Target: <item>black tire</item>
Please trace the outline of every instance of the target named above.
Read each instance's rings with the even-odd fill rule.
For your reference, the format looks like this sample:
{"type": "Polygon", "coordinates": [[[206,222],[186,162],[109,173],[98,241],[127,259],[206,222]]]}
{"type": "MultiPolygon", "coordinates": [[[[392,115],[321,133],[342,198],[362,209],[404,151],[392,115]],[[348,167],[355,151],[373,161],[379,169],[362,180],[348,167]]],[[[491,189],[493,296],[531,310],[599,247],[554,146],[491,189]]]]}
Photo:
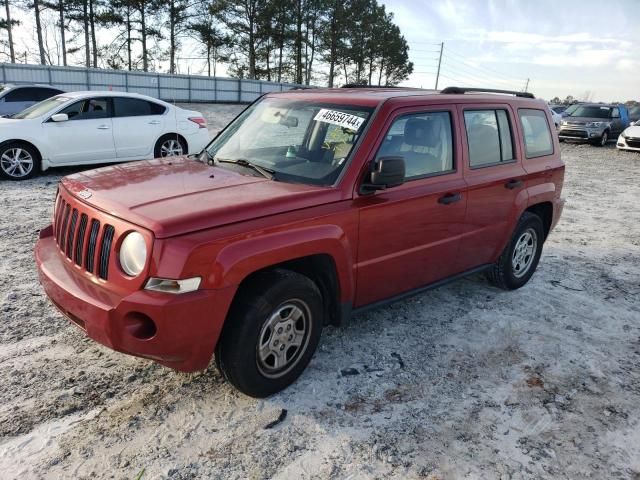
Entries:
{"type": "MultiPolygon", "coordinates": [[[[216,350],[216,362],[219,369],[227,380],[239,390],[247,395],[257,398],[263,398],[282,390],[294,382],[307,366],[315,351],[319,342],[324,321],[324,313],[322,295],[316,284],[307,277],[291,271],[280,269],[260,274],[247,285],[242,287],[233,303],[216,350]],[[300,343],[298,350],[288,344],[285,349],[284,344],[291,341],[292,336],[283,338],[290,330],[284,330],[278,325],[290,326],[280,322],[289,322],[287,308],[298,308],[306,317],[306,332],[300,343]],[[258,351],[272,351],[284,349],[285,365],[275,369],[276,355],[272,353],[266,360],[262,359],[258,351]],[[265,349],[260,349],[261,343],[265,349]],[[276,332],[283,332],[280,336],[276,332]],[[278,338],[282,339],[278,345],[278,338]]],[[[296,331],[301,320],[296,320],[294,324],[292,333],[296,331]]]]}
{"type": "Polygon", "coordinates": [[[542,251],[544,239],[544,233],[543,224],[539,216],[529,212],[524,212],[519,221],[509,242],[496,262],[486,274],[487,279],[494,285],[505,290],[512,290],[517,289],[525,285],[533,275],[537,267],[542,251]],[[522,260],[527,259],[526,271],[521,263],[515,266],[514,251],[521,240],[525,239],[525,233],[535,235],[535,243],[529,264],[528,258],[525,254],[522,260]],[[518,266],[523,267],[518,270],[518,266]]]}
{"type": "Polygon", "coordinates": [[[0,148],[0,177],[8,180],[17,181],[26,180],[31,178],[39,173],[41,168],[41,162],[40,153],[32,145],[17,141],[3,144],[0,148]],[[14,159],[16,152],[21,159],[20,166],[14,169],[9,159],[14,159]],[[28,156],[31,160],[31,163],[25,163],[28,156]],[[23,173],[29,165],[28,171],[23,173]]]}
{"type": "Polygon", "coordinates": [[[605,130],[600,138],[594,141],[593,144],[600,147],[604,147],[608,142],[609,138],[609,131],[605,130]]]}
{"type": "Polygon", "coordinates": [[[188,146],[186,142],[180,135],[174,134],[166,134],[159,138],[154,147],[154,158],[166,158],[172,156],[178,156],[176,155],[165,155],[162,149],[163,145],[167,142],[175,142],[179,144],[183,152],[179,155],[188,155],[188,146]]]}
{"type": "Polygon", "coordinates": [[[564,141],[564,139],[562,138],[560,138],[558,139],[559,143],[563,143],[564,141]]]}

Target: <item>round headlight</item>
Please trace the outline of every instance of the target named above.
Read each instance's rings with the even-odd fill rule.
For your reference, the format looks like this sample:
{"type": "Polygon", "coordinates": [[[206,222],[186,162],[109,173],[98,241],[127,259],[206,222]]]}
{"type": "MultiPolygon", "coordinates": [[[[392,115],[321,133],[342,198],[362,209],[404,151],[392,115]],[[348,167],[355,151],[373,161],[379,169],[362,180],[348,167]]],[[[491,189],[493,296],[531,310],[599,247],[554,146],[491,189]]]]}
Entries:
{"type": "Polygon", "coordinates": [[[143,270],[146,262],[147,250],[146,244],[143,236],[139,233],[134,231],[126,235],[126,236],[121,245],[119,258],[121,267],[129,276],[138,276],[143,270]]]}

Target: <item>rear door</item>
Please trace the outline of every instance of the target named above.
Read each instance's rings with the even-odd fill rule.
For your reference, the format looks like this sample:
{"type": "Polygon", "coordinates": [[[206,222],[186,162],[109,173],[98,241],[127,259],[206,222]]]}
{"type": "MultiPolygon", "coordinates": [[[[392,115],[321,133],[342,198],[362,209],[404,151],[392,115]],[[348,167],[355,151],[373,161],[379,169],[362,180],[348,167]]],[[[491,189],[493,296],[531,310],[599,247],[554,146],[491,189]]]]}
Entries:
{"type": "Polygon", "coordinates": [[[155,144],[164,131],[166,121],[167,121],[165,113],[166,109],[163,105],[143,99],[127,97],[114,97],[114,117],[113,122],[116,153],[118,158],[152,158],[155,144]]]}
{"type": "Polygon", "coordinates": [[[486,104],[475,106],[467,104],[458,106],[460,115],[464,123],[462,130],[464,137],[464,175],[468,188],[467,208],[457,267],[462,270],[468,270],[494,261],[501,251],[514,228],[518,212],[526,205],[528,196],[526,192],[524,178],[526,173],[522,166],[520,149],[513,133],[515,122],[514,113],[508,104],[486,104]]]}
{"type": "Polygon", "coordinates": [[[66,113],[69,117],[68,121],[62,122],[45,121],[42,126],[47,141],[50,161],[55,164],[72,163],[94,163],[102,161],[114,161],[115,153],[112,131],[112,105],[110,97],[91,97],[74,102],[56,113],[66,113]]]}
{"type": "Polygon", "coordinates": [[[398,110],[388,120],[379,139],[372,161],[385,156],[403,156],[406,164],[406,180],[403,185],[367,195],[358,195],[355,202],[360,211],[359,243],[358,247],[356,307],[369,304],[418,288],[456,273],[455,259],[458,252],[460,229],[464,219],[466,201],[465,184],[459,162],[460,143],[453,133],[458,131],[455,109],[450,107],[422,107],[398,110]]]}

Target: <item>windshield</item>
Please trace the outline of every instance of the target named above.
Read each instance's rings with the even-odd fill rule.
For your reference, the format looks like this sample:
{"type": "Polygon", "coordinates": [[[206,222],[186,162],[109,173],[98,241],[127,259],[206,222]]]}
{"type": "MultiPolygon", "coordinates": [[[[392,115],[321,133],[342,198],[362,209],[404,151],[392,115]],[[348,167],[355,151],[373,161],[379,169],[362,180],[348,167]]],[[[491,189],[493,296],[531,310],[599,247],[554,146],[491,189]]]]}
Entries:
{"type": "Polygon", "coordinates": [[[580,106],[570,113],[571,118],[572,117],[601,118],[606,119],[610,118],[611,108],[603,106],[580,106]]]}
{"type": "MultiPolygon", "coordinates": [[[[371,113],[371,108],[277,98],[265,98],[247,109],[207,148],[208,154],[216,160],[249,162],[272,171],[276,180],[322,185],[334,184],[347,161],[354,145],[362,133],[371,113]]],[[[238,168],[229,163],[219,163],[223,168],[238,168]]]]}
{"type": "Polygon", "coordinates": [[[39,117],[59,106],[70,99],[68,97],[60,96],[56,96],[35,104],[20,112],[12,116],[11,118],[18,119],[30,119],[39,117]]]}

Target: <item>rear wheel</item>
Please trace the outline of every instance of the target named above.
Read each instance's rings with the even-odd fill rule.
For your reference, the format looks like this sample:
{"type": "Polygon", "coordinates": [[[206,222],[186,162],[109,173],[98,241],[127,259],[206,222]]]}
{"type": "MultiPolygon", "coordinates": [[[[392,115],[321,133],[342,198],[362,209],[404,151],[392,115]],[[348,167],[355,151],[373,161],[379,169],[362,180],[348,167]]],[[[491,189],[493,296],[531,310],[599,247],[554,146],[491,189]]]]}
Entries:
{"type": "Polygon", "coordinates": [[[30,145],[20,142],[7,143],[0,148],[0,175],[4,178],[11,180],[25,180],[32,177],[37,174],[40,168],[40,156],[36,149],[30,145]]]}
{"type": "Polygon", "coordinates": [[[226,379],[239,390],[252,397],[263,398],[282,390],[295,381],[307,366],[317,347],[323,324],[323,309],[322,296],[317,286],[308,277],[286,270],[275,270],[261,274],[241,289],[232,307],[216,351],[216,363],[226,379]]]}
{"type": "Polygon", "coordinates": [[[160,158],[185,155],[188,153],[187,144],[183,138],[174,134],[168,134],[160,138],[157,142],[154,149],[154,154],[155,158],[160,158]]]}
{"type": "Polygon", "coordinates": [[[488,280],[495,286],[509,290],[520,288],[527,283],[535,271],[542,251],[544,236],[543,224],[539,216],[529,212],[525,212],[520,219],[508,244],[499,258],[487,273],[488,280]]]}

